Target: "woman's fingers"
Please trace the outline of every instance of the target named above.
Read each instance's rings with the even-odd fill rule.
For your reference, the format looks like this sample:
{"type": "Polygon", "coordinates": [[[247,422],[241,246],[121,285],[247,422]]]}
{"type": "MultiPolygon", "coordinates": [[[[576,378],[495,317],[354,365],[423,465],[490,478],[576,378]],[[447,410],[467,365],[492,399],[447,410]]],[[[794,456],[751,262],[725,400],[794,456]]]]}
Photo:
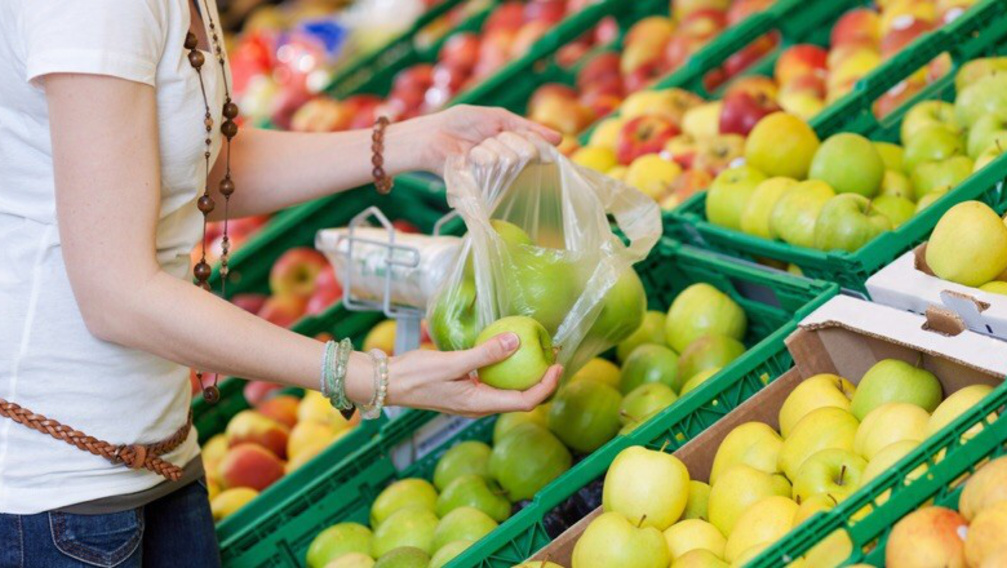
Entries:
{"type": "Polygon", "coordinates": [[[504,130],[513,131],[528,131],[536,133],[553,145],[559,144],[562,140],[562,134],[538,123],[511,113],[508,111],[503,111],[506,113],[504,117],[504,130]]]}
{"type": "Polygon", "coordinates": [[[452,372],[455,376],[465,376],[478,369],[504,360],[511,356],[520,346],[520,339],[515,333],[505,333],[496,336],[484,343],[471,349],[454,353],[455,359],[452,372]]]}
{"type": "Polygon", "coordinates": [[[474,413],[487,414],[507,412],[528,411],[542,403],[556,388],[563,371],[563,367],[559,365],[552,365],[539,382],[525,391],[505,390],[496,389],[483,384],[478,385],[473,394],[469,410],[474,413]]]}

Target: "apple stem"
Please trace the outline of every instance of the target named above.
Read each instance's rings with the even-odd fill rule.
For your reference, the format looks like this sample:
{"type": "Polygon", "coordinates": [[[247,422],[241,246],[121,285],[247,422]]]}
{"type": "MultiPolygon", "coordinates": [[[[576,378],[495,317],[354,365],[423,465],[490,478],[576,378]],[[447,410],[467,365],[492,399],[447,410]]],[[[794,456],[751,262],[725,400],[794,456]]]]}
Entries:
{"type": "Polygon", "coordinates": [[[662,445],[660,449],[660,450],[663,454],[667,448],[670,444],[670,440],[668,440],[666,439],[662,445]]]}
{"type": "Polygon", "coordinates": [[[838,482],[839,485],[843,485],[845,479],[845,475],[847,468],[848,467],[844,464],[841,468],[840,475],[838,482]]]}
{"type": "Polygon", "coordinates": [[[838,500],[832,495],[827,493],[826,495],[833,501],[834,505],[838,505],[838,500]]]}
{"type": "Polygon", "coordinates": [[[626,418],[628,419],[633,423],[637,423],[640,421],[639,420],[629,414],[625,411],[620,409],[619,413],[620,417],[626,418]]]}
{"type": "Polygon", "coordinates": [[[647,517],[647,516],[645,513],[641,518],[637,525],[637,528],[642,528],[642,526],[647,517]]]}
{"type": "Polygon", "coordinates": [[[922,352],[921,351],[918,355],[917,360],[915,366],[917,368],[922,368],[923,358],[924,357],[922,352]]]}

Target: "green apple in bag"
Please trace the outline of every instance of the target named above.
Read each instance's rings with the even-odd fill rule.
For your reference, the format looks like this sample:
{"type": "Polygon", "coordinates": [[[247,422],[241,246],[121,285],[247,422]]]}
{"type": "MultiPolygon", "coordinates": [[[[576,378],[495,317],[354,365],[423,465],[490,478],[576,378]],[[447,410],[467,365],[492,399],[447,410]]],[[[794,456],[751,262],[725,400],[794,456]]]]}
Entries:
{"type": "Polygon", "coordinates": [[[479,331],[475,281],[471,279],[464,279],[457,287],[442,294],[432,308],[429,317],[429,330],[431,337],[439,349],[446,351],[463,350],[471,348],[474,344],[479,331]]]}
{"type": "Polygon", "coordinates": [[[609,345],[618,343],[630,337],[642,324],[647,305],[646,295],[640,278],[632,267],[628,267],[608,291],[604,299],[598,316],[588,333],[589,336],[603,338],[609,345]]]}

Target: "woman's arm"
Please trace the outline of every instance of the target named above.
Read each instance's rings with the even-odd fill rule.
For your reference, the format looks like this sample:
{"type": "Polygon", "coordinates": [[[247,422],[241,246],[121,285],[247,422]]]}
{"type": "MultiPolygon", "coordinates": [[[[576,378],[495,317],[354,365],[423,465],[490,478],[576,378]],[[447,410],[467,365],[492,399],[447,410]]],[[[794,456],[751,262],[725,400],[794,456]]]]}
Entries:
{"type": "MultiPolygon", "coordinates": [[[[155,258],[155,235],[160,199],[158,137],[154,88],[121,79],[96,75],[53,74],[44,78],[51,124],[57,207],[62,250],[70,282],[88,329],[101,339],[152,353],[178,363],[220,373],[317,389],[324,344],[271,324],[162,271],[155,258]]],[[[466,379],[470,370],[507,357],[516,347],[503,335],[483,348],[457,353],[422,352],[391,360],[389,403],[477,414],[534,406],[551,392],[561,371],[553,368],[542,383],[522,393],[498,391],[466,379]]],[[[351,360],[347,389],[350,399],[366,402],[372,394],[372,369],[366,355],[356,353],[351,360]]]]}
{"type": "MultiPolygon", "coordinates": [[[[371,130],[360,130],[337,133],[294,133],[245,128],[232,140],[231,159],[232,176],[237,187],[229,206],[231,217],[239,217],[267,213],[371,182],[372,169],[371,130]]],[[[439,113],[391,125],[386,132],[384,155],[386,172],[392,176],[405,172],[421,170],[440,173],[447,156],[468,151],[486,139],[507,131],[532,131],[555,143],[559,141],[558,133],[500,109],[460,106],[439,113]]],[[[223,178],[225,159],[223,153],[214,166],[213,180],[223,178]]],[[[220,206],[211,215],[212,220],[222,219],[223,210],[220,206]]],[[[217,182],[211,182],[211,188],[216,189],[217,182]]]]}

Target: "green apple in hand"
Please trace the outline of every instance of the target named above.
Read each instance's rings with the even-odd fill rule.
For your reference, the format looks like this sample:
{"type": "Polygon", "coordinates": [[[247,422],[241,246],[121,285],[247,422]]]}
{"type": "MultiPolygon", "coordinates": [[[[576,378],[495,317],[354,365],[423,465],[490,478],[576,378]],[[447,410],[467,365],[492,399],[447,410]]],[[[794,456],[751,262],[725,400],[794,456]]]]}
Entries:
{"type": "Polygon", "coordinates": [[[911,174],[919,164],[932,161],[942,161],[957,155],[965,154],[965,146],[959,134],[942,125],[932,125],[924,128],[918,132],[906,143],[903,161],[904,171],[911,174]]]}
{"type": "Polygon", "coordinates": [[[765,174],[750,166],[745,165],[725,170],[718,175],[711,184],[707,193],[705,205],[707,218],[711,223],[731,229],[740,230],[741,216],[758,185],[766,179],[765,174]]]}
{"type": "Polygon", "coordinates": [[[433,485],[424,479],[416,478],[408,478],[393,483],[383,490],[374,501],[370,514],[370,523],[372,527],[377,527],[386,519],[399,509],[410,507],[419,507],[434,511],[436,506],[437,492],[433,485]]]}
{"type": "Polygon", "coordinates": [[[312,541],[308,549],[306,561],[309,568],[323,568],[330,562],[340,557],[354,553],[364,553],[369,555],[371,550],[372,534],[371,530],[361,524],[348,522],[334,525],[319,533],[312,541]]]}
{"type": "Polygon", "coordinates": [[[491,449],[487,444],[476,441],[467,441],[458,444],[451,448],[438,460],[434,473],[433,480],[436,488],[442,491],[456,478],[472,474],[488,478],[488,465],[491,449]]]}
{"type": "Polygon", "coordinates": [[[958,134],[962,130],[956,121],[954,104],[939,100],[928,100],[916,104],[908,111],[903,119],[901,129],[901,142],[906,145],[918,133],[929,126],[942,126],[958,134]]]}
{"type": "Polygon", "coordinates": [[[955,115],[958,123],[968,128],[972,127],[981,117],[1007,109],[1007,74],[997,73],[981,79],[966,87],[958,93],[955,102],[955,115]]]}
{"type": "Polygon", "coordinates": [[[490,473],[507,493],[507,497],[512,503],[530,498],[547,484],[570,468],[572,462],[572,458],[567,448],[548,430],[536,424],[527,423],[516,427],[494,446],[490,461],[490,473]]]}
{"type": "Polygon", "coordinates": [[[724,472],[740,464],[747,465],[770,474],[778,472],[777,465],[779,453],[783,445],[783,441],[779,434],[766,423],[754,421],[742,424],[732,429],[717,448],[710,472],[709,479],[711,484],[716,484],[724,472]]]}
{"type": "Polygon", "coordinates": [[[593,519],[578,540],[573,551],[573,566],[580,568],[667,568],[670,560],[666,543],[661,531],[651,526],[638,526],[619,513],[607,512],[593,519]]]}
{"type": "Polygon", "coordinates": [[[681,385],[678,370],[679,358],[674,352],[666,346],[648,344],[639,346],[625,361],[622,368],[619,389],[624,394],[628,394],[643,384],[652,383],[663,383],[676,392],[681,385]]]}
{"type": "Polygon", "coordinates": [[[479,377],[482,382],[495,388],[513,390],[525,390],[541,381],[546,372],[555,362],[555,353],[550,335],[540,323],[528,316],[508,316],[500,319],[486,327],[476,338],[476,345],[481,345],[499,335],[506,333],[515,333],[521,342],[518,350],[504,360],[479,369],[479,377]]]}
{"type": "Polygon", "coordinates": [[[390,551],[381,556],[374,565],[374,568],[428,568],[430,557],[428,553],[416,547],[407,546],[397,548],[390,551]]]}
{"type": "Polygon", "coordinates": [[[659,311],[647,311],[644,315],[641,325],[631,334],[617,345],[616,354],[619,361],[625,361],[636,347],[646,344],[666,345],[665,332],[666,313],[659,311]]]}
{"type": "Polygon", "coordinates": [[[887,142],[875,141],[873,145],[881,158],[887,171],[892,171],[901,172],[903,168],[903,155],[904,151],[902,147],[896,144],[887,142]]]}
{"type": "Polygon", "coordinates": [[[547,403],[538,406],[533,410],[525,412],[513,412],[501,414],[494,425],[493,440],[494,445],[499,444],[503,437],[521,424],[532,423],[547,429],[548,423],[548,418],[549,404],[547,403]]]}
{"type": "Polygon", "coordinates": [[[632,446],[621,451],[612,462],[605,477],[602,504],[605,512],[616,512],[642,526],[665,530],[680,518],[685,508],[689,493],[689,472],[681,460],[670,454],[637,446],[632,446]]]}
{"type": "Polygon", "coordinates": [[[440,296],[432,308],[429,317],[429,331],[438,348],[445,351],[464,350],[472,347],[478,334],[478,324],[475,282],[471,279],[463,279],[455,289],[446,292],[440,296]]]}
{"type": "Polygon", "coordinates": [[[408,546],[417,548],[428,554],[434,551],[432,547],[435,529],[438,525],[438,517],[430,510],[423,507],[407,507],[396,511],[374,530],[371,553],[373,557],[379,558],[388,552],[396,548],[408,546]]]}
{"type": "Polygon", "coordinates": [[[799,468],[793,487],[794,498],[801,502],[816,494],[826,493],[841,501],[853,492],[860,486],[862,474],[867,465],[867,461],[856,453],[842,449],[832,448],[819,451],[808,458],[799,468]]]}
{"type": "Polygon", "coordinates": [[[617,344],[631,336],[642,324],[647,305],[646,293],[639,277],[633,267],[627,267],[622,274],[605,295],[599,315],[592,325],[588,334],[594,337],[603,338],[609,345],[617,344]]]}
{"type": "Polygon", "coordinates": [[[675,402],[678,398],[672,388],[662,383],[646,383],[637,387],[623,398],[619,413],[620,421],[623,425],[631,423],[639,423],[675,402]]]}
{"type": "Polygon", "coordinates": [[[472,545],[474,541],[466,540],[459,540],[449,542],[438,549],[432,557],[428,568],[442,568],[472,545]]]}
{"type": "Polygon", "coordinates": [[[578,453],[586,454],[594,451],[616,436],[621,426],[619,414],[622,397],[618,391],[607,385],[593,381],[580,381],[567,384],[561,388],[552,401],[549,416],[549,429],[568,447],[578,453]]]}
{"type": "Polygon", "coordinates": [[[881,195],[872,200],[871,205],[872,208],[886,217],[891,222],[892,228],[897,228],[903,224],[915,215],[916,204],[907,198],[888,195],[881,195]]]}
{"type": "Polygon", "coordinates": [[[924,162],[916,166],[912,173],[912,182],[917,198],[919,199],[931,193],[941,191],[950,191],[960,184],[972,174],[974,167],[973,161],[966,156],[958,155],[945,160],[924,162]]]}
{"type": "Polygon", "coordinates": [[[979,286],[993,280],[1007,269],[1007,227],[996,212],[980,201],[967,201],[953,206],[941,218],[932,233],[926,249],[926,261],[931,270],[940,278],[968,286],[979,286]]]}
{"type": "Polygon", "coordinates": [[[703,371],[714,368],[722,368],[745,353],[746,349],[743,343],[733,338],[717,334],[711,334],[699,338],[692,342],[683,352],[679,359],[677,377],[692,377],[703,371]]]}
{"type": "Polygon", "coordinates": [[[969,157],[976,159],[986,150],[991,147],[1007,147],[1007,109],[1003,109],[998,112],[981,116],[969,131],[967,142],[967,149],[969,157]]]}
{"type": "Polygon", "coordinates": [[[854,450],[854,440],[859,424],[858,420],[849,411],[835,407],[823,407],[812,411],[803,417],[794,427],[784,442],[779,454],[778,467],[789,479],[795,479],[802,464],[812,455],[822,450],[832,448],[854,450]]]}
{"type": "Polygon", "coordinates": [[[499,524],[483,512],[477,509],[469,507],[461,507],[453,510],[440,520],[433,534],[432,549],[435,553],[449,543],[461,540],[476,541],[493,531],[499,524]]]}
{"type": "Polygon", "coordinates": [[[477,509],[485,513],[497,522],[502,522],[511,516],[511,503],[503,496],[503,492],[494,481],[490,481],[479,475],[470,475],[456,477],[444,490],[439,496],[436,507],[436,514],[442,518],[455,509],[462,507],[469,507],[477,509]]]}
{"type": "Polygon", "coordinates": [[[942,401],[942,387],[937,377],[925,369],[916,367],[906,362],[895,359],[884,359],[871,367],[863,376],[852,399],[850,411],[858,420],[862,420],[873,410],[883,404],[891,402],[905,402],[914,404],[931,413],[942,401]]]}
{"type": "Polygon", "coordinates": [[[668,345],[677,352],[681,353],[695,340],[707,334],[720,334],[739,340],[743,338],[747,329],[747,317],[743,309],[729,296],[708,283],[698,283],[690,286],[676,296],[668,312],[666,323],[666,336],[668,345]]]}
{"type": "Polygon", "coordinates": [[[835,196],[834,190],[827,184],[821,181],[810,180],[799,183],[787,191],[779,200],[773,210],[770,221],[773,232],[780,237],[783,241],[793,245],[809,248],[813,247],[815,238],[815,225],[820,212],[828,200],[835,196]]]}
{"type": "Polygon", "coordinates": [[[902,171],[886,170],[878,197],[883,196],[899,197],[911,200],[915,200],[915,191],[910,180],[902,171]]]}
{"type": "Polygon", "coordinates": [[[740,228],[743,232],[771,240],[777,238],[771,229],[770,222],[771,213],[776,204],[788,189],[799,183],[791,178],[779,177],[774,177],[761,182],[756,188],[742,214],[740,221],[740,228]]]}
{"type": "Polygon", "coordinates": [[[884,176],[885,164],[875,146],[865,137],[851,133],[840,133],[830,137],[822,143],[814,157],[809,174],[809,179],[824,181],[838,193],[855,193],[869,198],[878,194],[884,176]]]}
{"type": "Polygon", "coordinates": [[[871,209],[871,201],[862,195],[852,194],[841,194],[832,198],[823,206],[815,225],[815,247],[821,250],[841,250],[853,253],[881,234],[892,229],[892,222],[882,213],[871,209]]]}

